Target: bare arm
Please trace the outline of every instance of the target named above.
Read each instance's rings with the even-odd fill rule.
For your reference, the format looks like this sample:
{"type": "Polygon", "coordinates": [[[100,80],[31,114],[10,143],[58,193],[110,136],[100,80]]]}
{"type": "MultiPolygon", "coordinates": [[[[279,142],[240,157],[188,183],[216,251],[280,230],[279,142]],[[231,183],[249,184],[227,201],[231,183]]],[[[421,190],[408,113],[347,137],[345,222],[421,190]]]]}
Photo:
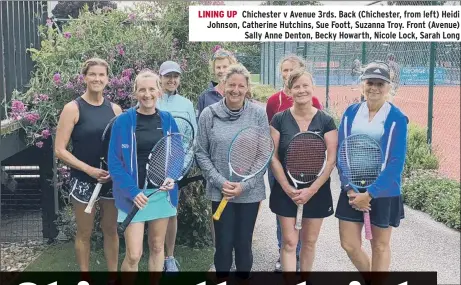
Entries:
{"type": "Polygon", "coordinates": [[[117,116],[121,114],[123,112],[120,106],[114,103],[112,103],[112,107],[115,114],[117,116]]]}
{"type": "Polygon", "coordinates": [[[278,130],[271,126],[271,135],[273,139],[274,143],[274,154],[271,163],[271,168],[274,176],[282,188],[285,193],[291,197],[298,196],[295,188],[289,184],[289,182],[286,176],[278,154],[278,151],[280,139],[280,134],[278,130]]]}

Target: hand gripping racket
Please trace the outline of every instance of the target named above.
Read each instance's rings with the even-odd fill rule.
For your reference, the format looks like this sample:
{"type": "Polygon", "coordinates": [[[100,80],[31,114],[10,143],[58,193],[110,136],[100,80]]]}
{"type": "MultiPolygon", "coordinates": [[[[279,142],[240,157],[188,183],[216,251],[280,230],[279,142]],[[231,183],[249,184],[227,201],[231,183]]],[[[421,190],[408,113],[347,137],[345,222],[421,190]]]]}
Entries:
{"type": "MultiPolygon", "coordinates": [[[[104,170],[108,170],[107,162],[107,158],[109,145],[111,134],[111,130],[114,122],[117,117],[115,115],[109,122],[106,126],[104,130],[101,138],[101,142],[102,146],[101,145],[100,164],[100,168],[104,170]]],[[[91,196],[87,206],[84,211],[89,214],[92,212],[92,209],[95,203],[100,191],[103,184],[98,182],[91,196]]]]}
{"type": "MultiPolygon", "coordinates": [[[[324,139],[316,133],[308,131],[309,132],[301,132],[295,135],[291,140],[286,151],[285,159],[284,160],[285,168],[296,189],[299,189],[298,184],[311,184],[323,173],[327,159],[327,149],[324,139]]],[[[302,228],[303,204],[299,204],[297,207],[297,211],[295,227],[298,231],[302,228]]]]}
{"type": "MultiPolygon", "coordinates": [[[[267,128],[255,127],[248,127],[238,132],[234,137],[229,149],[228,156],[228,161],[230,176],[229,181],[232,182],[234,174],[240,177],[240,182],[243,182],[255,176],[266,169],[272,157],[274,150],[274,143],[267,128]]],[[[223,197],[213,217],[214,220],[219,220],[229,200],[223,197]]]]}
{"type": "MultiPolygon", "coordinates": [[[[147,198],[160,191],[164,191],[159,189],[164,183],[167,178],[171,179],[176,183],[181,180],[191,167],[194,157],[194,151],[193,142],[191,138],[179,133],[172,133],[161,138],[154,146],[149,155],[146,165],[146,177],[144,186],[144,190],[146,190],[148,185],[148,181],[157,189],[148,195],[147,198]]],[[[118,233],[122,234],[140,209],[134,204],[132,209],[122,223],[118,227],[118,233]]]]}
{"type": "MultiPolygon", "coordinates": [[[[380,174],[384,166],[382,158],[383,158],[383,152],[378,142],[368,135],[362,134],[357,134],[345,138],[338,151],[338,166],[354,191],[359,192],[359,188],[366,188],[373,184],[380,174]]],[[[366,239],[371,240],[372,236],[370,218],[368,211],[364,211],[364,215],[365,233],[366,239]]]]}

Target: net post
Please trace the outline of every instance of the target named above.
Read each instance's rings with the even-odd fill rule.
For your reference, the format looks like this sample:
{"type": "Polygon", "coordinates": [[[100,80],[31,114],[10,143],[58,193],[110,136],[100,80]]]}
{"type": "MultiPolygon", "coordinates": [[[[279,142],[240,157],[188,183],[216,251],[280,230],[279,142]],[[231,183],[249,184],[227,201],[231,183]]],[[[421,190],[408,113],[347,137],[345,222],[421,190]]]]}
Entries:
{"type": "Polygon", "coordinates": [[[431,42],[430,47],[430,58],[429,77],[429,81],[428,104],[428,111],[427,140],[427,144],[428,144],[431,151],[432,151],[432,136],[433,114],[433,102],[435,78],[436,51],[437,43],[435,42],[431,42]]]}

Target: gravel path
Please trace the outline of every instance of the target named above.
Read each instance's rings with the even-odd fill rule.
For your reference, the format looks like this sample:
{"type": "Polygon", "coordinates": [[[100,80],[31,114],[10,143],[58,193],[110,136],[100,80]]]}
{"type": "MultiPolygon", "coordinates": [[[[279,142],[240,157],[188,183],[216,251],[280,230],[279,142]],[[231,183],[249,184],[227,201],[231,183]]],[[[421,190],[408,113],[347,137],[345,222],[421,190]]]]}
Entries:
{"type": "MultiPolygon", "coordinates": [[[[411,209],[405,206],[405,218],[399,227],[393,232],[392,241],[392,252],[391,271],[438,271],[438,284],[461,284],[460,277],[460,232],[452,230],[440,223],[436,222],[426,214],[411,209]]],[[[272,271],[278,256],[275,215],[270,210],[268,206],[269,198],[269,189],[266,178],[267,199],[263,202],[256,225],[253,247],[254,259],[253,271],[272,271]]],[[[356,271],[340,244],[338,229],[338,220],[332,216],[324,220],[317,247],[317,252],[313,270],[318,271],[356,271]]],[[[332,188],[335,208],[339,192],[339,180],[335,169],[332,175],[332,188]]],[[[367,251],[371,253],[369,243],[365,243],[367,251]]]]}

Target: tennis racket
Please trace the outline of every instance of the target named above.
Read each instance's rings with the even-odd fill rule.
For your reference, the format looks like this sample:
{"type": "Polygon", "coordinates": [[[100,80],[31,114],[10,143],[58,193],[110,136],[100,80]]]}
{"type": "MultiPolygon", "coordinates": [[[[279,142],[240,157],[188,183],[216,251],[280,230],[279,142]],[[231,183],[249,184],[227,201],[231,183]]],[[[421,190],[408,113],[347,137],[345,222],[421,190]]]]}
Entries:
{"type": "MultiPolygon", "coordinates": [[[[239,177],[240,182],[243,182],[255,176],[266,169],[272,157],[274,150],[274,143],[267,128],[255,127],[248,127],[238,132],[234,137],[229,149],[228,156],[228,161],[230,176],[229,181],[233,182],[234,174],[239,177]]],[[[219,220],[229,200],[223,197],[213,217],[214,220],[219,220]]]]}
{"type": "Polygon", "coordinates": [[[195,138],[195,130],[191,122],[187,119],[181,116],[174,115],[173,117],[178,127],[180,133],[192,139],[192,142],[195,138]]]}
{"type": "MultiPolygon", "coordinates": [[[[327,159],[327,150],[325,141],[319,134],[308,131],[296,134],[289,142],[284,160],[285,168],[296,189],[299,189],[299,184],[311,184],[323,173],[327,159]]],[[[300,203],[297,207],[297,211],[295,227],[299,231],[302,227],[302,221],[304,205],[300,203]]]]}
{"type": "MultiPolygon", "coordinates": [[[[366,188],[373,184],[380,174],[384,167],[383,160],[383,152],[378,142],[368,135],[362,134],[357,134],[345,138],[338,151],[338,166],[348,181],[353,190],[359,193],[359,188],[366,188]]],[[[366,239],[371,240],[372,236],[370,218],[368,211],[364,211],[364,215],[365,233],[366,239]]]]}
{"type": "MultiPolygon", "coordinates": [[[[109,122],[106,126],[104,130],[101,139],[102,148],[101,146],[100,164],[100,168],[104,170],[108,170],[107,159],[109,145],[111,134],[111,130],[117,116],[114,116],[109,122]]],[[[84,211],[89,214],[91,213],[97,198],[103,185],[102,183],[97,183],[97,184],[84,211]]]]}
{"type": "MultiPolygon", "coordinates": [[[[146,165],[146,177],[144,186],[144,190],[146,190],[149,182],[157,189],[148,195],[147,198],[162,190],[159,189],[169,177],[176,183],[181,180],[191,167],[194,157],[194,153],[193,142],[191,138],[179,133],[173,133],[161,138],[155,145],[149,155],[146,165]]],[[[140,209],[134,204],[133,207],[125,219],[118,227],[118,233],[121,234],[125,232],[126,228],[140,209]]]]}

